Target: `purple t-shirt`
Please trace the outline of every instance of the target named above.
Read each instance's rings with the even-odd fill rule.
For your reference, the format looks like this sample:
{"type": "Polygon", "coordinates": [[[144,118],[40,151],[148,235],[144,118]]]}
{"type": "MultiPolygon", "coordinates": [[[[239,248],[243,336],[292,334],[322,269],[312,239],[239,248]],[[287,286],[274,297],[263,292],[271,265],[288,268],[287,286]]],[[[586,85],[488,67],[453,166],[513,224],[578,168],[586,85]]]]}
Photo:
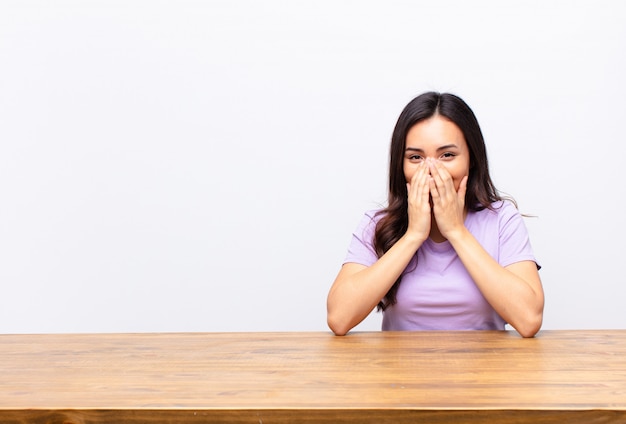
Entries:
{"type": "MultiPolygon", "coordinates": [[[[401,282],[397,292],[397,303],[386,308],[383,314],[382,330],[504,330],[505,322],[484,298],[449,242],[435,243],[429,238],[421,246],[403,273],[401,282]]],[[[505,201],[494,203],[494,210],[485,209],[481,211],[468,213],[465,222],[466,227],[489,254],[502,266],[507,266],[516,262],[529,260],[536,263],[523,218],[511,202],[505,201]]],[[[374,264],[378,258],[373,247],[373,237],[376,224],[380,218],[375,211],[367,211],[354,233],[344,263],[357,263],[367,266],[374,264]]]]}

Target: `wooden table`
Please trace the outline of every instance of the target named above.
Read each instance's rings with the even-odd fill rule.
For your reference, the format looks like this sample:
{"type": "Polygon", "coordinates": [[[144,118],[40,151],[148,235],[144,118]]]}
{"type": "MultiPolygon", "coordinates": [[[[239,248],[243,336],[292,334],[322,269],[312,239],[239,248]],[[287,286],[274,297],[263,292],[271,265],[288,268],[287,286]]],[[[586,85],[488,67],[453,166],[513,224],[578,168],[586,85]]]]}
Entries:
{"type": "Polygon", "coordinates": [[[534,339],[523,339],[513,332],[481,331],[457,332],[355,332],[341,338],[325,332],[279,333],[161,333],[125,334],[0,335],[0,423],[194,423],[217,422],[266,423],[281,422],[427,422],[482,423],[486,422],[579,423],[626,422],[626,330],[596,331],[542,331],[534,339]]]}

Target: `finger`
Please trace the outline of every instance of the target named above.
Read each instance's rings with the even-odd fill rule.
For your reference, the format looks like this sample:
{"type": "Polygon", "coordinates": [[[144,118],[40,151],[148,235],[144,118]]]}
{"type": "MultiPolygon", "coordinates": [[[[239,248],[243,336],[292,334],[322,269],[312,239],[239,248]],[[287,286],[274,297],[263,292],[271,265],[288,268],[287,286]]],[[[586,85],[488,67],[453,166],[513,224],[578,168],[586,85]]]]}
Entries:
{"type": "Polygon", "coordinates": [[[440,196],[449,196],[456,195],[456,191],[454,186],[454,182],[451,175],[447,169],[444,165],[437,161],[433,161],[432,166],[433,170],[432,171],[433,177],[435,181],[438,192],[440,196]]]}
{"type": "Polygon", "coordinates": [[[416,193],[422,183],[425,173],[427,173],[427,169],[424,165],[420,164],[417,169],[413,176],[412,176],[410,185],[415,188],[416,193]]]}
{"type": "Polygon", "coordinates": [[[418,185],[418,195],[423,202],[427,202],[430,194],[430,183],[431,178],[429,170],[426,164],[422,169],[419,176],[418,185]]]}
{"type": "Polygon", "coordinates": [[[440,170],[437,166],[436,161],[430,159],[428,163],[431,177],[430,180],[430,191],[431,195],[435,198],[439,198],[443,195],[445,191],[445,187],[443,181],[440,170]]]}
{"type": "Polygon", "coordinates": [[[436,184],[433,178],[430,178],[429,183],[429,192],[431,199],[432,197],[433,204],[439,203],[441,198],[440,199],[440,194],[438,190],[437,189],[436,184]]]}
{"type": "Polygon", "coordinates": [[[467,187],[468,175],[464,176],[460,183],[458,192],[458,196],[459,202],[463,205],[464,205],[466,192],[467,191],[467,187]]]}
{"type": "Polygon", "coordinates": [[[430,197],[429,181],[430,177],[428,167],[420,164],[419,168],[416,171],[411,179],[410,184],[407,184],[407,194],[409,203],[423,212],[427,212],[429,209],[429,195],[430,197]]]}
{"type": "Polygon", "coordinates": [[[441,185],[447,184],[447,182],[451,180],[451,176],[446,167],[442,165],[439,161],[433,160],[431,165],[432,167],[432,172],[433,176],[438,184],[441,185]]]}

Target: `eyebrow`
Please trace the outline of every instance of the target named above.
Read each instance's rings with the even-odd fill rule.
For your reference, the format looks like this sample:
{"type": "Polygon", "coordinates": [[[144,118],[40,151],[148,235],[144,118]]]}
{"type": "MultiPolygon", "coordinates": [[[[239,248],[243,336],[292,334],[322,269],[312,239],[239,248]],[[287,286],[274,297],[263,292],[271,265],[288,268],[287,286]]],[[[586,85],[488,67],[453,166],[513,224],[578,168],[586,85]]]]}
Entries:
{"type": "MultiPolygon", "coordinates": [[[[438,152],[443,150],[452,149],[457,149],[459,148],[458,145],[454,144],[449,144],[440,147],[435,150],[438,151],[438,152]]],[[[405,150],[405,152],[411,151],[422,152],[423,152],[423,149],[411,147],[407,147],[405,150]]]]}

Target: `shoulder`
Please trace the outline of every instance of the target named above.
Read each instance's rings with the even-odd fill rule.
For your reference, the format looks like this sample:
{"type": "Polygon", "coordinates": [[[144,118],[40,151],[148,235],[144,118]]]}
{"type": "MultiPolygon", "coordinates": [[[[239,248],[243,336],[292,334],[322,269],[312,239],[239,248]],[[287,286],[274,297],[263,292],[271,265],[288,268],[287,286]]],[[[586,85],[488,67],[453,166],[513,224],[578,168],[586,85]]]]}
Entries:
{"type": "Polygon", "coordinates": [[[486,208],[471,215],[468,214],[467,227],[486,250],[503,266],[507,266],[515,262],[526,260],[537,262],[534,257],[530,243],[528,232],[525,225],[524,218],[512,201],[505,200],[492,203],[491,208],[486,208]]]}
{"type": "Polygon", "coordinates": [[[521,215],[516,205],[510,200],[502,200],[495,202],[491,205],[493,209],[500,217],[504,217],[521,216],[521,215]]]}
{"type": "Polygon", "coordinates": [[[384,209],[370,209],[372,210],[365,211],[361,218],[356,231],[373,232],[377,224],[384,215],[384,209]]]}
{"type": "Polygon", "coordinates": [[[511,200],[501,200],[493,203],[487,208],[468,214],[468,223],[474,228],[491,228],[492,231],[505,232],[510,230],[515,231],[519,227],[524,227],[523,218],[516,205],[511,200]]]}
{"type": "Polygon", "coordinates": [[[474,212],[474,214],[483,218],[500,219],[498,220],[507,219],[516,216],[522,217],[517,207],[512,201],[508,200],[501,200],[495,202],[481,210],[474,212]]]}
{"type": "Polygon", "coordinates": [[[381,209],[373,209],[365,211],[363,218],[364,219],[369,220],[374,222],[378,222],[385,214],[385,209],[379,208],[381,209]]]}

